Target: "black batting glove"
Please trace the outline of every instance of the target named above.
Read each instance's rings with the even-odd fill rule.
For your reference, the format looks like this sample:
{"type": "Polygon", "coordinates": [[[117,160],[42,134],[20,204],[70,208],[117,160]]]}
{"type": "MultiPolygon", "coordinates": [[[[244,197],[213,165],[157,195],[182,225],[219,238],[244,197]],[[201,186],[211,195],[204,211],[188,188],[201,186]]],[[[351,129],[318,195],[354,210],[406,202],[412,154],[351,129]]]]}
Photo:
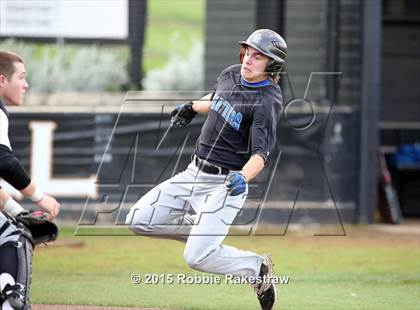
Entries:
{"type": "Polygon", "coordinates": [[[172,126],[176,128],[184,127],[190,123],[197,113],[193,109],[193,104],[194,103],[190,102],[189,103],[180,105],[178,106],[173,110],[170,112],[172,126]]]}

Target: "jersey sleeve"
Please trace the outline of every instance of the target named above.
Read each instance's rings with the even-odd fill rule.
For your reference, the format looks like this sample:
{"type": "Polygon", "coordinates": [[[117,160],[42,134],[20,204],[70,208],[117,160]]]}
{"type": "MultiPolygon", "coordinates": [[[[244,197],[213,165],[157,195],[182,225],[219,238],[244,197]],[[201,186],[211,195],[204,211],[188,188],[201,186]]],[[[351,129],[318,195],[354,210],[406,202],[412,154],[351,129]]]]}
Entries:
{"type": "Polygon", "coordinates": [[[261,155],[267,162],[268,157],[276,142],[276,132],[278,120],[278,112],[275,108],[273,103],[266,105],[259,103],[254,106],[252,126],[251,127],[251,156],[256,154],[261,155]]]}
{"type": "MultiPolygon", "coordinates": [[[[0,144],[7,146],[10,150],[11,148],[11,147],[8,135],[8,118],[6,113],[5,110],[4,111],[0,105],[0,144]]],[[[1,105],[1,101],[0,103],[1,105]]]]}
{"type": "Polygon", "coordinates": [[[25,188],[30,184],[31,180],[28,174],[10,149],[4,145],[0,145],[0,178],[2,178],[11,185],[19,191],[25,188]]]}

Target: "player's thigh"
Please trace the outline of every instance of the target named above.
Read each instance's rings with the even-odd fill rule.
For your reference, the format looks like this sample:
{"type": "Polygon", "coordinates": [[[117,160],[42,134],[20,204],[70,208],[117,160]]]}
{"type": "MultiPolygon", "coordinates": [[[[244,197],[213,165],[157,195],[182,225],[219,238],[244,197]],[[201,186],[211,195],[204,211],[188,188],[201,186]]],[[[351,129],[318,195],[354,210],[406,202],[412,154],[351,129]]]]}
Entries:
{"type": "MultiPolygon", "coordinates": [[[[224,186],[218,186],[212,193],[207,200],[202,206],[198,214],[192,230],[191,235],[205,236],[206,237],[210,236],[210,239],[216,236],[226,236],[237,215],[242,208],[246,199],[247,193],[236,196],[230,196],[224,186]]],[[[216,237],[215,239],[220,239],[216,237]]]]}
{"type": "Polygon", "coordinates": [[[162,224],[181,216],[187,212],[189,207],[189,198],[192,186],[185,182],[181,182],[179,178],[174,177],[158,185],[145,194],[131,209],[126,219],[126,223],[130,225],[143,224],[162,224]]]}

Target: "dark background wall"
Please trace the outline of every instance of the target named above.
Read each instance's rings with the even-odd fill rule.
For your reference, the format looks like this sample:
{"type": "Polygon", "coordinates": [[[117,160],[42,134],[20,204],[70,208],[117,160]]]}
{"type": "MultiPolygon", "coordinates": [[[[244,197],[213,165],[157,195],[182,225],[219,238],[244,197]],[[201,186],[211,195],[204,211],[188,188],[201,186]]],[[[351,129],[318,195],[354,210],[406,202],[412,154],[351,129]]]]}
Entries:
{"type": "MultiPolygon", "coordinates": [[[[382,23],[383,27],[382,46],[382,76],[380,118],[380,128],[381,148],[391,163],[393,154],[398,151],[398,146],[420,142],[420,19],[420,2],[415,0],[405,0],[401,1],[383,0],[383,16],[382,23]]],[[[391,170],[404,214],[410,216],[420,216],[419,202],[420,198],[420,164],[409,167],[397,167],[392,165],[391,170]]]]}
{"type": "MultiPolygon", "coordinates": [[[[415,1],[383,1],[378,7],[384,12],[377,21],[382,28],[382,35],[374,41],[382,47],[382,58],[378,60],[382,68],[381,98],[380,102],[369,101],[369,93],[363,93],[362,76],[366,76],[366,63],[363,37],[371,30],[361,14],[366,11],[366,3],[359,0],[301,0],[297,1],[213,0],[206,3],[205,82],[206,90],[212,90],[217,76],[226,66],[239,62],[237,40],[243,40],[258,27],[272,28],[284,36],[289,46],[288,63],[281,79],[285,105],[278,130],[278,141],[270,165],[256,181],[253,191],[254,203],[260,200],[270,174],[274,172],[267,199],[272,209],[281,208],[280,214],[268,216],[280,220],[288,219],[294,206],[300,206],[300,219],[321,215],[330,222],[338,223],[340,215],[348,221],[360,221],[360,209],[369,207],[365,219],[372,220],[375,207],[363,205],[360,198],[363,176],[368,175],[375,180],[377,171],[375,164],[366,163],[367,172],[360,168],[363,151],[375,155],[379,150],[367,139],[364,147],[361,142],[363,135],[362,118],[366,109],[380,112],[380,127],[369,128],[371,137],[380,134],[381,150],[391,155],[399,144],[419,142],[420,100],[419,95],[420,73],[419,4],[415,1]],[[319,215],[312,215],[312,209],[317,209],[319,215]],[[314,120],[310,127],[303,126],[314,120]],[[316,205],[308,207],[308,202],[312,202],[316,205]]],[[[98,172],[98,167],[117,117],[116,113],[83,113],[29,114],[12,114],[11,133],[14,149],[29,170],[30,136],[28,126],[29,119],[56,120],[53,173],[55,177],[85,177],[98,172]]],[[[134,141],[141,136],[140,167],[163,167],[170,162],[185,137],[189,134],[178,168],[182,169],[188,163],[203,119],[196,119],[189,130],[173,132],[168,145],[164,144],[159,152],[153,151],[162,132],[162,116],[158,113],[132,113],[118,119],[120,123],[106,161],[99,172],[100,182],[121,184],[120,188],[100,190],[116,201],[123,195],[124,186],[152,176],[156,182],[164,180],[174,170],[138,169],[134,175],[134,180],[124,173],[118,174],[121,180],[115,180],[115,171],[125,171],[133,161],[129,157],[134,141]]],[[[403,190],[412,196],[411,189],[420,179],[415,172],[407,182],[403,190]]],[[[135,201],[141,191],[125,192],[128,201],[135,201]]],[[[370,193],[376,192],[376,183],[370,185],[370,193]]]]}
{"type": "MultiPolygon", "coordinates": [[[[377,155],[380,151],[388,154],[388,160],[401,144],[419,142],[420,132],[420,30],[420,3],[415,0],[389,0],[366,2],[354,0],[245,1],[243,6],[232,0],[222,2],[207,1],[206,42],[223,42],[218,48],[206,49],[205,62],[206,87],[211,88],[219,72],[227,65],[238,62],[237,57],[238,49],[236,42],[250,34],[254,29],[267,27],[275,30],[285,37],[289,48],[287,66],[281,81],[286,106],[291,103],[288,115],[283,115],[283,130],[279,129],[280,146],[294,160],[305,163],[302,178],[309,184],[315,184],[314,169],[317,163],[310,155],[311,146],[321,157],[329,183],[316,186],[317,192],[306,196],[311,199],[328,199],[334,196],[338,205],[342,204],[354,211],[358,220],[373,221],[376,199],[369,198],[376,194],[377,155]],[[294,100],[305,97],[316,111],[319,129],[314,126],[305,132],[298,133],[287,127],[288,121],[301,122],[312,116],[304,113],[302,104],[295,104],[294,100]],[[213,31],[218,27],[224,27],[222,32],[213,31]],[[336,75],[329,75],[324,72],[336,72],[336,75]],[[254,14],[248,12],[253,8],[254,14]]],[[[289,179],[299,182],[299,177],[289,171],[289,179]]],[[[419,182],[419,175],[416,171],[412,177],[419,182]]],[[[400,175],[396,173],[394,182],[399,183],[400,175]]],[[[404,201],[404,193],[400,192],[400,201],[404,201]]],[[[291,166],[285,164],[286,173],[291,166]]]]}
{"type": "Polygon", "coordinates": [[[212,90],[218,75],[225,67],[239,62],[239,46],[237,42],[244,39],[255,29],[256,15],[256,2],[253,0],[231,0],[229,1],[219,0],[206,1],[206,28],[205,55],[205,89],[212,90]]]}
{"type": "Polygon", "coordinates": [[[381,91],[382,95],[380,116],[382,121],[404,122],[411,121],[418,122],[420,118],[420,11],[420,1],[384,1],[383,16],[382,65],[383,70],[381,91]]]}

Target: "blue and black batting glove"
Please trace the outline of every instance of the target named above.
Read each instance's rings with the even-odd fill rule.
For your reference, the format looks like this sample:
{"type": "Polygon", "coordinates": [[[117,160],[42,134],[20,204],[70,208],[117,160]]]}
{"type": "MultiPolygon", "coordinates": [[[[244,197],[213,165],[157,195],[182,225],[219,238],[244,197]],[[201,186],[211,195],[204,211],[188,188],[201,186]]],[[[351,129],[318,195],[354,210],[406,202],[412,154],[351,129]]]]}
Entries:
{"type": "Polygon", "coordinates": [[[226,185],[228,193],[232,196],[236,196],[242,194],[247,190],[248,184],[247,180],[246,179],[241,173],[237,172],[232,172],[227,176],[227,180],[226,185]]]}
{"type": "Polygon", "coordinates": [[[190,123],[192,119],[196,116],[197,112],[194,111],[192,106],[193,106],[192,102],[188,102],[190,103],[180,105],[178,106],[173,110],[170,112],[172,126],[176,128],[184,127],[190,123]]]}

